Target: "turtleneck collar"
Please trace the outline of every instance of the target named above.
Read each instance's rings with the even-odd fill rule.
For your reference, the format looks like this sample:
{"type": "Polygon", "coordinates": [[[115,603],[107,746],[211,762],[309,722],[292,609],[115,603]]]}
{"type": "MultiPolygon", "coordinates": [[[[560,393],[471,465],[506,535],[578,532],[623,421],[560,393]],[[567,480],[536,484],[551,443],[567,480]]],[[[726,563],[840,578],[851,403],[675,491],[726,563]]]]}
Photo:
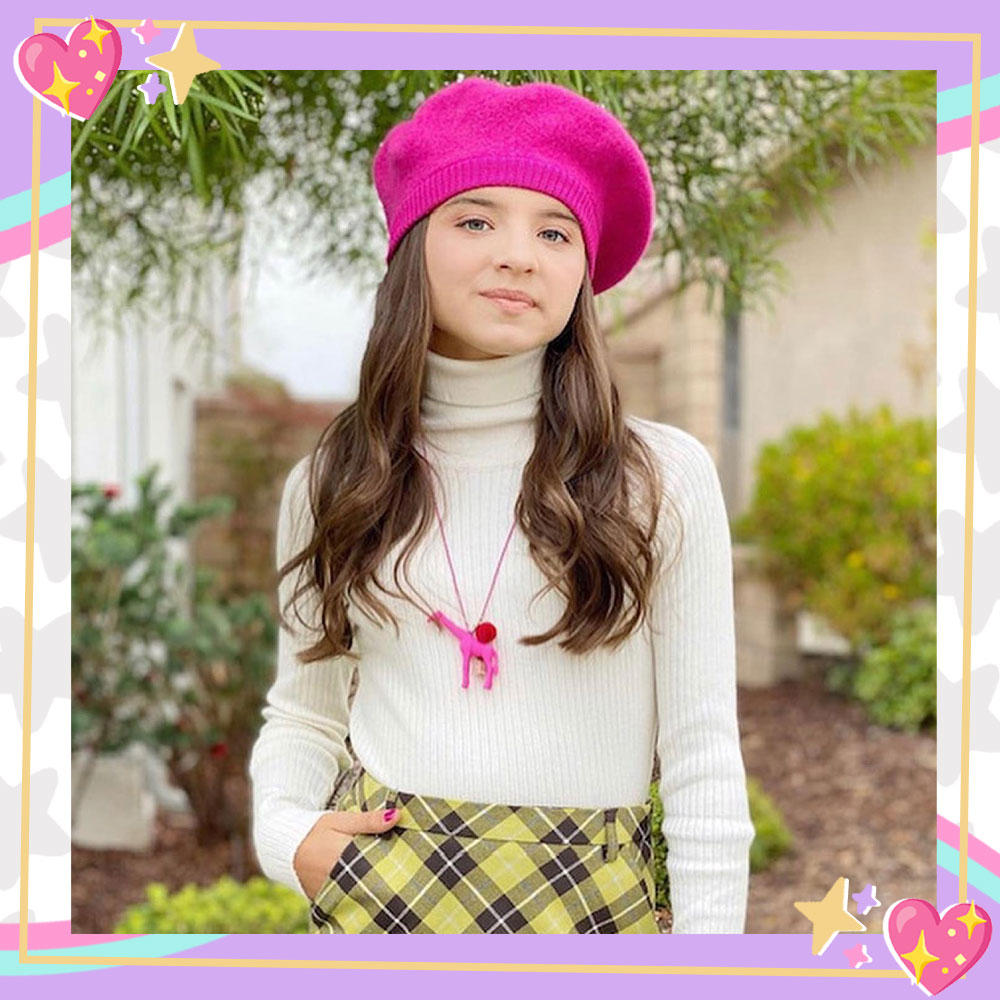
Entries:
{"type": "Polygon", "coordinates": [[[430,350],[426,352],[424,391],[421,403],[421,420],[424,437],[430,447],[428,457],[451,465],[470,466],[500,466],[526,463],[534,445],[534,421],[541,392],[543,366],[547,343],[528,350],[505,356],[480,360],[455,359],[430,350]]]}

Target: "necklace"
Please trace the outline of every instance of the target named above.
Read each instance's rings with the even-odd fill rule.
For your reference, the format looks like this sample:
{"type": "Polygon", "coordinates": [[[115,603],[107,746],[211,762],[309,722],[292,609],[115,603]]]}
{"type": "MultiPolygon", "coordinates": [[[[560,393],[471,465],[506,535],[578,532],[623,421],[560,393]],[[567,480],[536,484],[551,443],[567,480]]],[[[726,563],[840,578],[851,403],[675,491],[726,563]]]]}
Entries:
{"type": "Polygon", "coordinates": [[[517,523],[515,516],[499,557],[487,595],[475,626],[470,628],[458,586],[454,566],[437,503],[432,490],[432,498],[439,529],[451,575],[453,586],[465,627],[459,626],[440,610],[431,612],[427,620],[440,628],[445,627],[458,641],[463,660],[461,687],[468,688],[471,660],[478,660],[477,673],[484,678],[483,688],[489,690],[498,671],[498,656],[494,644],[497,633],[495,625],[483,618],[492,595],[502,563],[517,523]]]}

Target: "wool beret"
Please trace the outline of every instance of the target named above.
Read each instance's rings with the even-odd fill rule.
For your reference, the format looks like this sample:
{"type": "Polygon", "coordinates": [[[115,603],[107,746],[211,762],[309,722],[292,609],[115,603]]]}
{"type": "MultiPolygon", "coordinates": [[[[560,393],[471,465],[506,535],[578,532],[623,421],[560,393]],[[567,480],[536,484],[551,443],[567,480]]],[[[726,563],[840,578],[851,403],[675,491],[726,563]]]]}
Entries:
{"type": "Polygon", "coordinates": [[[385,212],[389,238],[386,262],[390,261],[403,235],[418,220],[457,193],[481,186],[516,186],[547,193],[567,206],[581,223],[592,285],[595,295],[624,279],[650,243],[655,215],[655,193],[649,167],[635,140],[611,112],[568,88],[545,82],[509,85],[475,75],[445,85],[421,103],[410,118],[393,125],[377,149],[372,166],[374,185],[385,212]]]}

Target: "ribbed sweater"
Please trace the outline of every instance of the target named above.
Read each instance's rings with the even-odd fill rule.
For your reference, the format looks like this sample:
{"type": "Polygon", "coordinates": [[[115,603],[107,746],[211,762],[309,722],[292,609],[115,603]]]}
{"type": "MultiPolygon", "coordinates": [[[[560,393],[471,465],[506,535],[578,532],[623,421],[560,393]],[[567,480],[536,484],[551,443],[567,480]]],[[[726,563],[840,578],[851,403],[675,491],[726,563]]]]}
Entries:
{"type": "MultiPolygon", "coordinates": [[[[484,618],[496,624],[499,671],[488,691],[473,669],[468,689],[461,688],[461,654],[455,638],[408,601],[376,592],[399,619],[399,634],[348,603],[358,661],[359,683],[350,709],[347,700],[355,662],[344,656],[300,665],[294,653],[316,639],[300,628],[279,631],[276,671],[250,761],[254,844],[263,873],[306,896],[292,866],[295,851],[322,813],[338,775],[353,765],[344,738],[368,773],[391,787],[420,794],[484,802],[598,808],[646,802],[657,749],[674,933],[743,933],[747,900],[751,825],[737,720],[732,552],[728,518],[717,472],[708,450],[690,432],[629,415],[626,422],[653,448],[675,507],[662,508],[663,552],[675,553],[677,514],[685,521],[680,557],[657,581],[650,619],[613,652],[601,647],[583,655],[567,653],[554,642],[522,647],[516,637],[543,631],[560,617],[564,600],[555,590],[531,602],[547,580],[530,557],[526,536],[515,529],[484,618]]],[[[526,352],[474,362],[429,352],[421,408],[425,451],[437,474],[435,493],[469,623],[477,621],[514,514],[521,476],[533,446],[533,422],[540,394],[544,345],[526,352]]],[[[410,561],[409,577],[422,602],[463,623],[436,520],[410,561]]],[[[279,568],[305,545],[311,525],[305,455],[289,472],[282,492],[277,523],[276,564],[279,568]]],[[[392,591],[392,567],[405,539],[391,550],[379,578],[392,591]]],[[[282,607],[292,594],[296,573],[290,573],[277,587],[282,607]]]]}

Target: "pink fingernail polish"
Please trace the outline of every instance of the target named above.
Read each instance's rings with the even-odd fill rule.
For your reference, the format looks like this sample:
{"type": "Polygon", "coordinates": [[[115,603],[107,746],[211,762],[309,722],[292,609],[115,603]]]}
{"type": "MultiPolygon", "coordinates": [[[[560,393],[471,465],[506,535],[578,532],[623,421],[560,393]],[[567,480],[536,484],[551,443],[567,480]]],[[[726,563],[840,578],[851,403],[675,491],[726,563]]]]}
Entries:
{"type": "Polygon", "coordinates": [[[397,811],[395,808],[385,811],[383,818],[385,822],[391,822],[395,818],[397,811]]]}

